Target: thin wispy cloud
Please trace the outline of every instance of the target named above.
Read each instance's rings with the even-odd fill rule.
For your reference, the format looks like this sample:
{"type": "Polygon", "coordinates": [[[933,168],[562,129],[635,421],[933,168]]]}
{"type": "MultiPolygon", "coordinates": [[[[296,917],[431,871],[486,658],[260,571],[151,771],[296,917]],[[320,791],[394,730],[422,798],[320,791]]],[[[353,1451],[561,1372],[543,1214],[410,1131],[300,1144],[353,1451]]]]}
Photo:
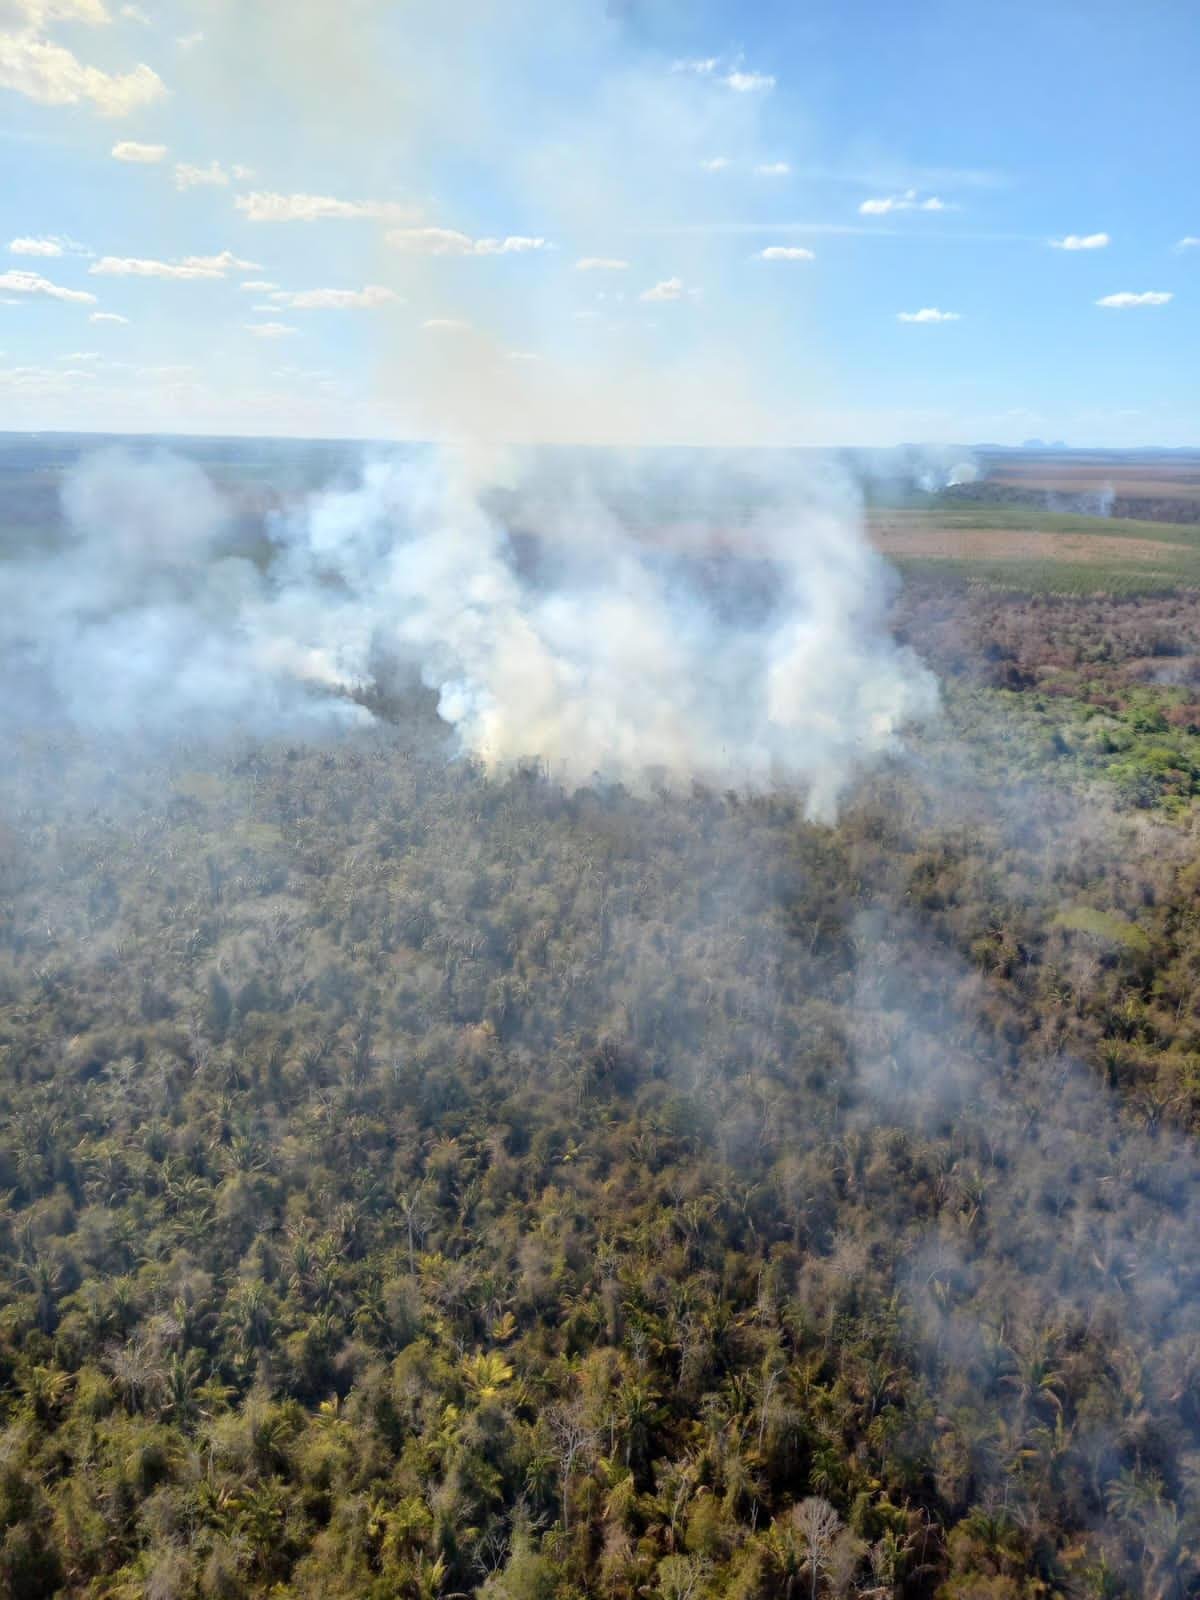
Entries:
{"type": "Polygon", "coordinates": [[[489,237],[475,239],[457,230],[435,227],[422,227],[393,230],[387,234],[387,243],[403,253],[436,256],[485,256],[528,253],[544,250],[548,243],[544,238],[517,235],[500,238],[489,237]]]}
{"type": "Polygon", "coordinates": [[[128,325],[130,319],[120,314],[109,312],[95,312],[89,317],[89,321],[94,324],[128,325]]]}
{"type": "Polygon", "coordinates": [[[759,252],[759,259],[766,261],[778,261],[807,262],[815,259],[814,252],[802,246],[770,246],[759,252]]]}
{"type": "Polygon", "coordinates": [[[294,326],[275,321],[255,324],[244,324],[245,329],[257,338],[272,340],[292,336],[298,334],[300,330],[294,326]]]}
{"type": "Polygon", "coordinates": [[[623,271],[628,269],[630,263],[626,260],[617,258],[595,257],[584,257],[576,261],[574,270],[583,271],[623,271]]]}
{"type": "Polygon", "coordinates": [[[431,331],[460,332],[470,331],[472,325],[467,321],[459,318],[435,317],[424,320],[421,325],[423,329],[431,331]]]}
{"type": "Polygon", "coordinates": [[[1185,235],[1177,243],[1174,249],[1182,251],[1200,247],[1200,236],[1185,235]]]}
{"type": "Polygon", "coordinates": [[[790,164],[784,161],[777,161],[768,163],[763,163],[756,166],[755,171],[758,175],[775,177],[788,176],[791,172],[790,164]]]}
{"type": "Polygon", "coordinates": [[[776,86],[776,78],[772,75],[754,71],[734,70],[720,80],[736,93],[767,93],[776,86]]]}
{"type": "Polygon", "coordinates": [[[848,236],[877,238],[893,236],[895,230],[879,225],[816,221],[781,222],[777,220],[736,220],[721,219],[695,222],[662,223],[634,230],[645,237],[694,237],[766,234],[821,236],[848,236]]]}
{"type": "Polygon", "coordinates": [[[180,191],[202,186],[228,186],[231,180],[230,174],[223,169],[217,161],[213,160],[205,167],[178,162],[174,169],[174,185],[180,191]]]}
{"type": "Polygon", "coordinates": [[[371,309],[390,304],[401,303],[401,297],[392,289],[377,285],[369,285],[359,290],[328,288],[300,291],[276,291],[270,294],[270,300],[274,306],[303,310],[340,309],[371,309]]]}
{"type": "Polygon", "coordinates": [[[693,288],[688,288],[680,277],[674,276],[660,281],[640,293],[639,298],[642,302],[661,303],[677,302],[686,298],[694,300],[699,298],[700,290],[693,288]]]}
{"type": "Polygon", "coordinates": [[[279,285],[275,282],[263,280],[247,280],[240,284],[240,290],[259,293],[266,293],[278,289],[279,285]]]}
{"type": "Polygon", "coordinates": [[[371,199],[361,200],[347,200],[334,197],[304,193],[280,193],[256,191],[235,196],[235,208],[253,222],[311,222],[323,220],[354,220],[403,221],[411,219],[417,212],[413,206],[396,202],[371,199]]]}
{"type": "Polygon", "coordinates": [[[859,213],[863,215],[886,215],[896,212],[914,211],[927,212],[939,212],[948,209],[946,202],[936,195],[921,197],[918,190],[910,188],[899,194],[881,197],[868,198],[858,206],[859,213]]]}
{"type": "Polygon", "coordinates": [[[72,303],[96,304],[97,296],[89,292],[71,289],[60,285],[32,271],[20,269],[14,269],[0,274],[0,291],[8,291],[23,295],[41,296],[72,303]]]}
{"type": "Polygon", "coordinates": [[[113,145],[111,152],[113,158],[122,162],[136,164],[156,164],[162,162],[168,154],[168,147],[163,144],[144,143],[130,140],[120,141],[113,145]]]}
{"type": "Polygon", "coordinates": [[[154,259],[105,256],[91,266],[89,270],[92,275],[145,277],[181,280],[222,279],[231,271],[255,270],[260,264],[240,259],[228,250],[214,256],[198,257],[186,257],[177,263],[154,259]]]}
{"type": "Polygon", "coordinates": [[[728,170],[732,165],[730,158],[723,156],[716,156],[704,160],[700,163],[702,170],[712,173],[728,170]]]}
{"type": "Polygon", "coordinates": [[[1113,309],[1127,309],[1141,307],[1155,307],[1165,305],[1173,299],[1173,292],[1161,291],[1147,291],[1141,292],[1121,291],[1100,298],[1095,301],[1096,306],[1113,309]]]}
{"type": "Polygon", "coordinates": [[[770,91],[776,84],[776,78],[770,74],[745,69],[738,65],[732,65],[726,71],[720,57],[680,58],[671,64],[672,73],[695,75],[721,84],[737,93],[761,93],[770,91]]]}
{"type": "Polygon", "coordinates": [[[79,22],[92,25],[103,25],[108,23],[111,19],[103,0],[8,0],[7,10],[26,26],[40,28],[51,22],[79,22]]]}
{"type": "Polygon", "coordinates": [[[902,311],[897,314],[897,319],[903,323],[916,324],[934,324],[961,321],[961,314],[953,311],[945,311],[936,307],[925,307],[915,311],[902,311]]]}
{"type": "Polygon", "coordinates": [[[1050,241],[1053,248],[1069,252],[1105,249],[1111,242],[1110,236],[1104,231],[1086,235],[1068,234],[1061,238],[1050,241]]]}

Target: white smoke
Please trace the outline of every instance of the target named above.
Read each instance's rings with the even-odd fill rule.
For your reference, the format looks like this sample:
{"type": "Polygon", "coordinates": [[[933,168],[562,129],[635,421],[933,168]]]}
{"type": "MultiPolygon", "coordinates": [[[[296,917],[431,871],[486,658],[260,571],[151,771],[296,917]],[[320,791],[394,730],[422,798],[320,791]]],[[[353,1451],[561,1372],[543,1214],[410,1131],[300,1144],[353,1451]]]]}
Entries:
{"type": "Polygon", "coordinates": [[[567,785],[605,781],[805,786],[811,815],[827,819],[856,771],[896,748],[904,725],[932,714],[938,697],[932,675],[888,635],[889,572],[866,542],[850,488],[834,474],[743,457],[628,460],[510,456],[485,473],[464,454],[446,450],[369,461],[355,484],[321,492],[271,520],[269,555],[254,562],[236,551],[229,509],[198,467],[172,457],[137,459],[112,451],[83,462],[64,489],[72,538],[54,560],[19,567],[3,645],[63,716],[93,729],[166,731],[227,725],[269,730],[322,719],[365,719],[379,660],[399,662],[436,694],[439,716],[456,730],[463,749],[493,768],[536,759],[567,785]]]}

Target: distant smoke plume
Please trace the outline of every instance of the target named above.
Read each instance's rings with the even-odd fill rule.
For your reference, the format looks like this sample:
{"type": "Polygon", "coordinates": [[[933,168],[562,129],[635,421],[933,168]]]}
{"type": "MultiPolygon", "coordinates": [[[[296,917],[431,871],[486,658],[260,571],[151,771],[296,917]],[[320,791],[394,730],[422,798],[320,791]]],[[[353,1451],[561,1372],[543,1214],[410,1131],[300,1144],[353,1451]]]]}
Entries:
{"type": "Polygon", "coordinates": [[[483,473],[457,452],[391,456],[366,464],[357,483],[324,491],[268,521],[266,550],[240,553],[229,508],[196,465],[165,455],[140,460],[112,451],[84,461],[63,492],[70,541],[53,561],[20,565],[3,638],[5,654],[42,693],[21,706],[97,729],[273,728],[328,718],[367,719],[381,661],[394,662],[436,694],[438,711],[469,753],[491,766],[538,759],[570,786],[600,780],[764,786],[783,781],[807,787],[811,815],[828,818],[855,771],[896,747],[903,726],[934,711],[934,679],[886,630],[889,572],[864,539],[852,490],[838,473],[761,459],[657,453],[637,463],[608,454],[527,452],[483,473]]]}

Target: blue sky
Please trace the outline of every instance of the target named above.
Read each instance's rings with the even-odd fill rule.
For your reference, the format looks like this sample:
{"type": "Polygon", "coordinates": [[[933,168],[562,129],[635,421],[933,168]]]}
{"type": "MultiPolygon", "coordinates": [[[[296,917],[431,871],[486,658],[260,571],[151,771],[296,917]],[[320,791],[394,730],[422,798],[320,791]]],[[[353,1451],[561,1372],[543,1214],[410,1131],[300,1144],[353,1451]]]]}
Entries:
{"type": "Polygon", "coordinates": [[[1192,3],[928,3],[686,4],[681,0],[453,0],[448,4],[313,0],[0,0],[0,428],[67,428],[660,442],[868,443],[1064,438],[1073,445],[1200,444],[1197,353],[1200,202],[1195,176],[1200,29],[1192,3]]]}

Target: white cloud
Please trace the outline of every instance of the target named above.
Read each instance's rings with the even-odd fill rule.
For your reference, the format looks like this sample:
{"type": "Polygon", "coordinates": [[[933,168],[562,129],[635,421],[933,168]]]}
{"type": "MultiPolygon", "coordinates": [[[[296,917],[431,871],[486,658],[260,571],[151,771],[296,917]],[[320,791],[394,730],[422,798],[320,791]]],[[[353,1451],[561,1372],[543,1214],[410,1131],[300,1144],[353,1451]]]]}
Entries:
{"type": "Polygon", "coordinates": [[[790,174],[791,170],[789,163],[782,161],[760,164],[755,167],[756,174],[766,176],[786,176],[790,174]]]}
{"type": "Polygon", "coordinates": [[[120,9],[120,15],[126,19],[146,26],[150,26],[151,20],[147,13],[135,4],[123,4],[120,9]]]}
{"type": "Polygon", "coordinates": [[[186,52],[191,51],[204,41],[205,35],[202,31],[196,31],[188,34],[177,36],[176,43],[180,50],[186,52]]]}
{"type": "Polygon", "coordinates": [[[753,71],[734,70],[724,77],[721,81],[734,91],[740,93],[766,92],[775,88],[776,80],[774,76],[753,71]]]}
{"type": "Polygon", "coordinates": [[[59,240],[47,237],[19,237],[12,240],[9,245],[10,252],[18,255],[42,257],[60,257],[63,253],[63,246],[59,240]]]}
{"type": "Polygon", "coordinates": [[[547,241],[541,237],[513,236],[475,239],[457,230],[435,227],[396,229],[388,233],[387,240],[394,247],[406,253],[432,255],[486,256],[537,251],[547,248],[547,241]]]}
{"type": "Polygon", "coordinates": [[[617,258],[585,257],[576,261],[575,269],[581,271],[623,271],[628,269],[629,265],[628,261],[617,258]]]}
{"type": "Polygon", "coordinates": [[[901,312],[897,314],[898,320],[906,323],[925,324],[952,322],[961,320],[961,314],[955,312],[943,311],[935,307],[926,307],[914,312],[901,312]]]}
{"type": "Polygon", "coordinates": [[[183,163],[177,163],[174,169],[174,183],[177,190],[184,191],[197,186],[227,186],[230,182],[230,175],[214,160],[204,167],[183,163]]]}
{"type": "Polygon", "coordinates": [[[507,236],[503,239],[489,238],[481,238],[474,242],[473,253],[477,255],[488,255],[535,252],[548,248],[548,242],[542,237],[518,236],[507,236]]]}
{"type": "Polygon", "coordinates": [[[697,297],[698,291],[685,289],[683,281],[677,276],[659,282],[639,295],[640,300],[646,302],[669,302],[678,301],[687,296],[693,298],[697,297]]]}
{"type": "Polygon", "coordinates": [[[269,296],[275,305],[295,309],[370,309],[387,304],[400,302],[400,298],[392,289],[376,285],[369,285],[360,290],[335,289],[329,288],[304,291],[276,291],[269,296]]]}
{"type": "Polygon", "coordinates": [[[253,168],[241,164],[235,163],[232,168],[232,173],[235,180],[240,181],[247,181],[253,178],[255,174],[253,168]]]}
{"type": "Polygon", "coordinates": [[[413,207],[394,202],[373,200],[349,201],[332,197],[301,193],[285,194],[257,191],[235,196],[235,207],[251,221],[260,222],[312,221],[332,219],[398,221],[409,220],[415,213],[413,207]]]}
{"type": "Polygon", "coordinates": [[[700,162],[702,170],[712,173],[727,170],[732,164],[730,158],[723,156],[716,156],[700,162]]]}
{"type": "Polygon", "coordinates": [[[163,161],[168,153],[168,147],[160,144],[151,144],[134,141],[120,141],[112,147],[111,154],[116,160],[129,163],[154,164],[163,161]]]}
{"type": "Polygon", "coordinates": [[[130,320],[126,317],[112,312],[99,312],[91,314],[89,320],[94,324],[102,324],[127,325],[130,320]]]}
{"type": "Polygon", "coordinates": [[[118,117],[161,99],[166,93],[165,84],[149,66],[141,63],[128,73],[114,74],[83,64],[69,50],[28,33],[0,35],[0,87],[11,89],[43,105],[60,106],[90,102],[101,115],[118,117]]]}
{"type": "Polygon", "coordinates": [[[227,250],[218,255],[206,257],[186,257],[180,262],[166,262],[154,259],[103,257],[88,269],[92,275],[153,277],[184,280],[224,278],[230,270],[255,270],[260,264],[240,259],[227,250]]]}
{"type": "Polygon", "coordinates": [[[771,246],[764,249],[760,254],[760,259],[767,261],[811,261],[815,259],[814,253],[805,247],[795,246],[771,246]]]}
{"type": "Polygon", "coordinates": [[[471,326],[469,322],[461,319],[451,318],[431,318],[423,321],[422,328],[434,331],[451,331],[456,332],[469,331],[471,326]]]}
{"type": "Polygon", "coordinates": [[[1186,250],[1200,247],[1200,236],[1194,236],[1188,235],[1180,239],[1175,247],[1178,250],[1186,250]]]}
{"type": "Polygon", "coordinates": [[[505,353],[507,359],[512,361],[525,362],[538,362],[541,358],[539,353],[519,350],[510,350],[505,353]]]}
{"type": "Polygon", "coordinates": [[[1094,234],[1084,235],[1069,234],[1059,239],[1051,240],[1051,247],[1067,251],[1087,251],[1106,248],[1111,241],[1107,233],[1099,232],[1094,234]]]}
{"type": "Polygon", "coordinates": [[[15,12],[18,20],[28,27],[42,27],[47,23],[59,21],[74,21],[95,25],[108,24],[111,19],[102,0],[9,0],[7,8],[10,12],[15,12]]]}
{"type": "Polygon", "coordinates": [[[927,212],[938,212],[947,209],[946,203],[936,196],[931,196],[921,199],[916,189],[908,189],[901,194],[867,199],[859,205],[859,213],[865,215],[884,215],[897,211],[906,211],[915,210],[927,212]]]}
{"type": "MultiPolygon", "coordinates": [[[[739,93],[764,92],[775,88],[776,79],[771,75],[734,67],[714,80],[739,93]]],[[[722,63],[719,57],[676,59],[669,69],[674,73],[683,73],[714,79],[722,63]]]]}
{"type": "Polygon", "coordinates": [[[94,380],[96,376],[95,372],[81,369],[62,369],[33,366],[0,369],[0,386],[48,393],[63,392],[68,385],[72,385],[79,381],[94,380]]]}
{"type": "Polygon", "coordinates": [[[246,280],[240,286],[240,290],[259,293],[267,293],[278,289],[278,284],[274,282],[261,280],[246,280]]]}
{"type": "Polygon", "coordinates": [[[297,334],[299,330],[295,327],[276,321],[258,324],[244,324],[245,328],[254,336],[265,339],[276,339],[297,334]]]}
{"type": "Polygon", "coordinates": [[[1125,291],[1107,295],[1096,300],[1095,304],[1102,307],[1117,309],[1123,309],[1142,306],[1160,306],[1172,301],[1173,292],[1147,291],[1139,293],[1125,291]]]}
{"type": "Polygon", "coordinates": [[[95,304],[97,297],[89,292],[69,289],[56,284],[36,273],[26,270],[11,270],[0,274],[0,290],[9,290],[23,294],[40,295],[68,302],[95,304]]]}

